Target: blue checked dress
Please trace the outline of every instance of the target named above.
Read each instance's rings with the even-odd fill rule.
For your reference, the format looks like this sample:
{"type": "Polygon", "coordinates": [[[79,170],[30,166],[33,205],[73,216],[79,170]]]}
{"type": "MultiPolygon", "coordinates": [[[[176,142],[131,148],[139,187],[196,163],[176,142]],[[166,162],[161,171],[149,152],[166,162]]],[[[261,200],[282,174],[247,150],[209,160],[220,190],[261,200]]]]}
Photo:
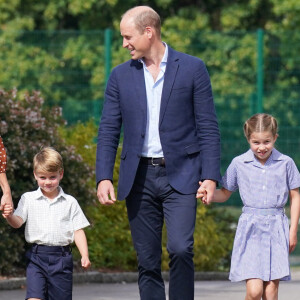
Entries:
{"type": "Polygon", "coordinates": [[[244,205],[243,212],[240,216],[236,233],[232,253],[230,274],[229,279],[233,282],[254,278],[262,279],[264,281],[268,281],[277,279],[284,280],[290,280],[289,253],[289,223],[284,211],[284,207],[288,200],[289,190],[300,187],[300,174],[293,160],[275,149],[273,149],[272,153],[264,166],[258,161],[251,150],[233,159],[223,178],[223,187],[232,192],[238,189],[244,205]]]}

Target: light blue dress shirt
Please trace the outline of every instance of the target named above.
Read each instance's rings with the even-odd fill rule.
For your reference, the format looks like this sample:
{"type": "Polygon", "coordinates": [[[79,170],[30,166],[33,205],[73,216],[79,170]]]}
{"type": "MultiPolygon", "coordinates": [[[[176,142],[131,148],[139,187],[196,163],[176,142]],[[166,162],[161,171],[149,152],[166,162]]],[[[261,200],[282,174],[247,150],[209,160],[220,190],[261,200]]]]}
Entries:
{"type": "Polygon", "coordinates": [[[164,55],[160,64],[160,71],[157,78],[155,82],[144,61],[140,60],[143,64],[145,82],[147,98],[147,123],[146,128],[145,139],[142,151],[142,157],[164,157],[163,153],[159,133],[159,122],[161,99],[162,91],[164,82],[164,78],[166,67],[168,55],[168,46],[164,43],[165,47],[165,51],[164,55]]]}

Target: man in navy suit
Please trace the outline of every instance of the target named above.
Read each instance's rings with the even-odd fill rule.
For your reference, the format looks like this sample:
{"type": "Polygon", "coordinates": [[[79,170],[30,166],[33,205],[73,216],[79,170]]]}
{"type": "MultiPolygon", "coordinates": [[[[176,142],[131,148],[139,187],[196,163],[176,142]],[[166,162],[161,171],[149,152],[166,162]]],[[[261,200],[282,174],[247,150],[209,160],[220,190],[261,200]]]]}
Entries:
{"type": "Polygon", "coordinates": [[[122,125],[124,137],[122,148],[118,189],[118,200],[126,199],[127,210],[133,241],[137,254],[138,262],[140,295],[142,300],[166,300],[165,289],[161,273],[161,244],[163,223],[165,222],[167,231],[167,248],[170,260],[169,300],[194,300],[193,236],[195,225],[197,198],[196,193],[201,179],[207,192],[207,197],[213,197],[216,186],[216,182],[220,180],[220,138],[209,76],[204,63],[200,59],[175,51],[162,41],[160,31],[161,27],[159,15],[148,6],[139,6],[129,10],[123,15],[120,25],[120,29],[123,40],[123,47],[129,50],[132,59],[113,69],[106,88],[104,105],[98,135],[96,170],[96,178],[98,186],[97,193],[100,203],[104,205],[113,205],[116,199],[112,183],[115,159],[122,125]]]}

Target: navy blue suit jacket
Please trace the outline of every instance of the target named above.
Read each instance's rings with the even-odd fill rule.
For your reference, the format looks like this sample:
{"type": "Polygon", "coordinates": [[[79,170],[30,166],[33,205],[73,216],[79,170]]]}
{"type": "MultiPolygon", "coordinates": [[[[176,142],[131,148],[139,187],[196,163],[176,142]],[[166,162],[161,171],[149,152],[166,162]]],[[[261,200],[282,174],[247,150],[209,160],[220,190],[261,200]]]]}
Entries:
{"type": "MultiPolygon", "coordinates": [[[[169,47],[168,57],[161,100],[159,128],[160,139],[165,159],[167,176],[170,184],[174,189],[184,194],[196,193],[199,186],[199,180],[212,179],[217,181],[221,180],[220,171],[220,136],[208,72],[202,60],[176,51],[169,47]]],[[[109,79],[105,93],[105,100],[98,135],[98,139],[96,163],[96,182],[106,179],[112,180],[116,153],[118,147],[121,128],[123,126],[124,138],[122,148],[118,188],[118,199],[122,200],[127,197],[132,187],[141,155],[145,135],[147,116],[147,102],[143,66],[138,60],[130,60],[113,69],[109,79]]]]}

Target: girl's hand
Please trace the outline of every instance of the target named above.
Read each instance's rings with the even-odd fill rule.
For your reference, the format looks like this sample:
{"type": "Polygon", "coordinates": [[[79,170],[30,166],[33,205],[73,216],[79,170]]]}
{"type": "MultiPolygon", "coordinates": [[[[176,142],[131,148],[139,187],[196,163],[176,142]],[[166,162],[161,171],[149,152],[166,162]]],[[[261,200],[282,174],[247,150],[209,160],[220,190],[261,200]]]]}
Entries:
{"type": "Polygon", "coordinates": [[[290,231],[289,238],[289,253],[293,252],[294,251],[297,244],[297,232],[290,231]]]}
{"type": "Polygon", "coordinates": [[[196,198],[197,198],[201,199],[202,203],[207,205],[208,204],[207,201],[207,192],[205,188],[201,187],[202,183],[203,182],[199,181],[199,185],[200,185],[199,189],[197,191],[196,198]]]}
{"type": "Polygon", "coordinates": [[[87,257],[82,257],[81,260],[81,264],[84,269],[88,269],[91,265],[91,263],[89,259],[89,257],[85,256],[87,257]]]}

